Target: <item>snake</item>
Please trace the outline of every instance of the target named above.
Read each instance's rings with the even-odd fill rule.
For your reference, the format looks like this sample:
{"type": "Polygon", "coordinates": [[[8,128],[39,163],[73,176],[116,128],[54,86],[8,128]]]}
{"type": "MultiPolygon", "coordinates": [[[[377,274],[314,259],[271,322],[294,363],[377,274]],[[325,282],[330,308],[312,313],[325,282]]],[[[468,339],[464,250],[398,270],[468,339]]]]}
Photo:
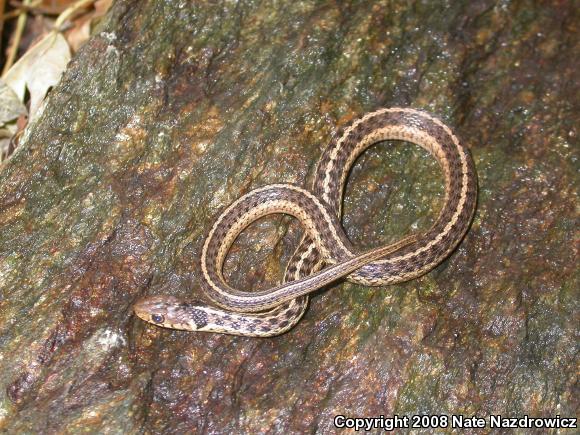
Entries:
{"type": "Polygon", "coordinates": [[[293,328],[303,316],[308,306],[309,294],[341,279],[367,286],[381,286],[405,282],[427,273],[449,256],[466,234],[474,215],[477,192],[477,178],[473,160],[468,150],[446,124],[427,112],[411,108],[394,107],[375,110],[355,120],[332,139],[319,159],[310,189],[287,183],[271,184],[249,191],[223,210],[210,228],[204,240],[199,261],[201,288],[210,300],[210,304],[198,300],[184,301],[172,295],[153,295],[142,298],[134,304],[134,312],[140,318],[154,325],[178,330],[210,332],[257,337],[267,337],[281,334],[293,328]],[[429,229],[420,234],[411,234],[394,243],[363,251],[357,250],[347,236],[341,222],[343,193],[350,169],[360,154],[373,144],[388,140],[404,141],[424,148],[437,160],[443,172],[445,188],[444,200],[438,215],[429,229]],[[287,266],[281,283],[271,288],[257,291],[245,291],[230,286],[223,274],[224,261],[234,241],[247,226],[261,217],[272,214],[288,214],[298,219],[304,230],[304,235],[287,266]]]}

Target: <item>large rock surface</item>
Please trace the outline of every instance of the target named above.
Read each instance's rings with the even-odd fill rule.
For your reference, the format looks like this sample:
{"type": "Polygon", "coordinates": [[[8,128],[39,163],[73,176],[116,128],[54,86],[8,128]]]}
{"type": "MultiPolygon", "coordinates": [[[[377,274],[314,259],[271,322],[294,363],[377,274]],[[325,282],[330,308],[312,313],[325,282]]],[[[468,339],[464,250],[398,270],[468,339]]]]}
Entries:
{"type": "MultiPolygon", "coordinates": [[[[150,433],[333,432],[333,415],[368,416],[425,414],[577,416],[578,324],[578,154],[578,11],[571,0],[543,6],[524,0],[443,2],[365,1],[206,2],[121,0],[115,4],[102,28],[72,61],[38,121],[30,127],[16,153],[0,171],[0,429],[11,433],[67,432],[150,433]],[[202,239],[217,212],[249,189],[274,182],[291,182],[308,187],[319,153],[339,127],[363,112],[396,105],[427,109],[449,123],[472,151],[479,175],[479,202],[471,231],[451,258],[421,279],[387,288],[367,288],[342,282],[315,296],[305,318],[290,333],[267,340],[163,330],[136,319],[130,307],[143,294],[170,294],[199,299],[197,260],[202,239]]],[[[443,200],[442,178],[437,164],[416,146],[382,144],[367,151],[354,168],[346,191],[344,224],[351,239],[362,248],[399,239],[410,232],[428,228],[443,200]]],[[[287,217],[273,217],[252,225],[235,244],[225,268],[231,282],[243,288],[264,288],[278,280],[300,237],[300,227],[287,217]]]]}

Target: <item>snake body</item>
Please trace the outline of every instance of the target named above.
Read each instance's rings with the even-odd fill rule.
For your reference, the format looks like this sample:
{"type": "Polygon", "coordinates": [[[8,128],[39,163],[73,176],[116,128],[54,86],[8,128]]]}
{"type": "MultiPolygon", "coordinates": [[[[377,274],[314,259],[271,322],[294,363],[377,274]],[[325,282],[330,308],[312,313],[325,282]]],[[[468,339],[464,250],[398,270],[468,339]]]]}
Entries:
{"type": "Polygon", "coordinates": [[[249,336],[270,336],[280,334],[292,328],[306,311],[309,293],[341,278],[364,285],[377,286],[407,281],[426,273],[442,261],[458,244],[468,229],[476,203],[477,181],[474,165],[469,153],[449,128],[439,120],[424,112],[408,108],[386,108],[369,113],[354,122],[325,149],[319,161],[311,191],[289,184],[273,184],[248,192],[223,211],[208,233],[201,251],[201,283],[203,290],[218,307],[209,306],[200,302],[183,302],[172,296],[149,296],[137,302],[134,307],[136,314],[150,323],[169,328],[196,331],[206,331],[249,336]],[[349,170],[358,156],[371,145],[384,140],[402,140],[422,146],[437,159],[443,171],[445,186],[445,200],[436,221],[424,234],[411,236],[393,244],[358,253],[348,239],[340,222],[342,195],[349,170]],[[282,284],[269,289],[255,292],[246,292],[229,286],[222,273],[223,263],[232,244],[242,230],[260,217],[275,213],[289,214],[297,218],[305,228],[305,235],[287,267],[282,284]]]}

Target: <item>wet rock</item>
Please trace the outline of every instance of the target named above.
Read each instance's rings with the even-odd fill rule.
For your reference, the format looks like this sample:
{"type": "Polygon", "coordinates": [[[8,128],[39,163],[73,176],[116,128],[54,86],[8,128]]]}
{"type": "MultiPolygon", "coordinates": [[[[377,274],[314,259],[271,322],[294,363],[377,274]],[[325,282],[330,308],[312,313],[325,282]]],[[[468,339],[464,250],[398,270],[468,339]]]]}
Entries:
{"type": "MultiPolygon", "coordinates": [[[[10,433],[93,431],[171,433],[334,432],[333,416],[410,416],[418,414],[577,416],[578,252],[573,240],[577,224],[578,115],[573,106],[578,93],[576,28],[577,16],[572,1],[541,8],[523,0],[499,4],[489,1],[439,3],[367,2],[198,3],[118,0],[101,29],[72,61],[60,85],[52,91],[47,107],[0,172],[0,427],[10,433]],[[446,120],[471,149],[479,173],[480,199],[471,230],[455,254],[425,277],[400,285],[373,289],[342,282],[315,296],[304,319],[290,333],[267,340],[162,330],[135,318],[130,307],[143,294],[166,294],[200,299],[198,260],[202,238],[219,210],[250,189],[273,182],[291,182],[308,187],[319,153],[339,127],[368,110],[397,105],[426,109],[446,120]]],[[[430,226],[443,199],[442,178],[436,163],[417,147],[382,143],[365,153],[354,167],[346,190],[344,223],[350,237],[360,247],[376,246],[430,226]]],[[[225,267],[229,281],[242,288],[265,288],[280,278],[302,231],[290,218],[277,216],[253,224],[234,245],[225,267]]]]}

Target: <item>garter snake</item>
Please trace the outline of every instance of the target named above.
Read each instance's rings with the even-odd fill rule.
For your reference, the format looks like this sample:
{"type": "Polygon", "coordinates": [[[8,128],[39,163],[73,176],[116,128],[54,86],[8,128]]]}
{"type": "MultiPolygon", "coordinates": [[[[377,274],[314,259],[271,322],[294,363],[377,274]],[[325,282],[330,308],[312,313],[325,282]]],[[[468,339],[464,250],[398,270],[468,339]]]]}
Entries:
{"type": "Polygon", "coordinates": [[[201,284],[204,291],[217,307],[198,302],[183,302],[172,296],[149,296],[137,302],[134,307],[135,313],[147,322],[169,328],[193,331],[207,331],[250,336],[270,336],[280,334],[292,328],[306,311],[309,293],[343,277],[353,282],[374,286],[403,282],[424,274],[441,262],[458,244],[468,229],[476,203],[477,181],[474,165],[469,153],[449,128],[439,120],[424,112],[408,108],[387,108],[368,113],[353,123],[325,149],[318,163],[311,191],[289,184],[272,184],[246,193],[223,211],[212,226],[203,244],[200,261],[201,284]],[[398,242],[361,253],[356,252],[346,235],[340,221],[343,190],[350,168],[358,156],[371,145],[384,140],[400,140],[420,145],[437,159],[443,171],[445,186],[444,203],[433,225],[423,234],[409,236],[398,242]],[[233,288],[226,282],[222,270],[227,253],[236,237],[251,223],[263,216],[276,213],[288,214],[298,218],[305,230],[305,235],[287,267],[282,284],[266,290],[249,292],[233,288]]]}

